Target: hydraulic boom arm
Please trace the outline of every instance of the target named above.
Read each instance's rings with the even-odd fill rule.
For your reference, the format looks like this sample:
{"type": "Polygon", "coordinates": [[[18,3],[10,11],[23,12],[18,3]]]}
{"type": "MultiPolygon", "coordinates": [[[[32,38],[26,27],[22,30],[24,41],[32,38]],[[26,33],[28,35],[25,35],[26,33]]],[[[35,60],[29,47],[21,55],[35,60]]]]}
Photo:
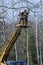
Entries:
{"type": "Polygon", "coordinates": [[[18,23],[20,24],[18,25],[17,26],[15,31],[11,33],[10,38],[9,36],[8,40],[3,47],[0,55],[0,65],[7,65],[3,62],[8,60],[7,59],[7,58],[12,47],[16,41],[19,36],[21,32],[22,28],[27,28],[28,27],[26,23],[22,21],[18,23]]]}
{"type": "MultiPolygon", "coordinates": [[[[22,28],[21,27],[17,27],[15,31],[11,34],[8,40],[3,47],[0,55],[0,63],[4,63],[3,62],[3,60],[6,61],[7,59],[8,53],[9,55],[10,50],[12,47],[14,43],[14,41],[15,43],[17,39],[21,32],[22,28]]],[[[2,64],[0,64],[0,65],[1,65],[2,64]]]]}

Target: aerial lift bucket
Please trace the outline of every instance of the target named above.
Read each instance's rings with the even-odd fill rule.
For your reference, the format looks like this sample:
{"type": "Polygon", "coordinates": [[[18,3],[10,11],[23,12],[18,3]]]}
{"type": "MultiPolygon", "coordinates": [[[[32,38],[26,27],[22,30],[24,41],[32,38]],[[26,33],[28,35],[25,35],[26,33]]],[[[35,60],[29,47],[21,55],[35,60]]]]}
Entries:
{"type": "Polygon", "coordinates": [[[28,23],[22,20],[21,20],[19,24],[16,25],[16,26],[25,28],[30,27],[32,26],[28,25],[28,23]]]}

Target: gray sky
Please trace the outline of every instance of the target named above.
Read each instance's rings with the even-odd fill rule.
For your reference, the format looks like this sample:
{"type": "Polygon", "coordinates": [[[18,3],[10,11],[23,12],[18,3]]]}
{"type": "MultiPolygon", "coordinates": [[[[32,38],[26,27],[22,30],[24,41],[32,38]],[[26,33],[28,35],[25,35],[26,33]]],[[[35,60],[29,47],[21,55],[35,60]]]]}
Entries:
{"type": "MultiPolygon", "coordinates": [[[[19,17],[17,16],[19,12],[19,10],[23,10],[23,9],[18,9],[18,10],[15,10],[15,9],[8,9],[10,6],[11,8],[14,7],[14,8],[26,7],[27,6],[27,3],[26,2],[20,2],[20,3],[18,3],[15,6],[14,3],[16,3],[17,1],[23,1],[23,0],[0,0],[0,5],[2,5],[2,1],[3,1],[4,4],[3,4],[4,6],[7,6],[8,8],[5,7],[4,9],[6,12],[5,12],[5,16],[7,16],[5,17],[6,18],[6,20],[10,22],[10,20],[13,21],[13,19],[14,19],[16,22],[17,18],[19,17]],[[14,18],[13,18],[13,14],[14,14],[14,18]],[[13,13],[13,12],[15,12],[13,13]],[[13,2],[14,1],[14,2],[13,2]]],[[[28,8],[30,8],[29,12],[30,11],[29,15],[30,15],[30,20],[31,18],[34,18],[34,12],[38,12],[37,17],[41,14],[41,9],[40,9],[40,0],[29,0],[30,3],[28,3],[28,8]],[[32,4],[31,3],[32,3],[32,4]]],[[[0,7],[0,14],[2,12],[0,7]]],[[[42,10],[42,13],[43,13],[43,10],[42,10]]],[[[24,1],[26,1],[26,0],[24,0],[24,1]]]]}

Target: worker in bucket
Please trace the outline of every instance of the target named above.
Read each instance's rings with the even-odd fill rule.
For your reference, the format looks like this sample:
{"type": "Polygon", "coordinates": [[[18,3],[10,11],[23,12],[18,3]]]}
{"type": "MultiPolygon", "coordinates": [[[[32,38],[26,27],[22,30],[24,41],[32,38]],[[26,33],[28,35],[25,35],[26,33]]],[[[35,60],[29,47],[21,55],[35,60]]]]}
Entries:
{"type": "Polygon", "coordinates": [[[26,8],[24,11],[24,20],[27,25],[28,19],[29,10],[28,12],[27,12],[26,8]]]}
{"type": "Polygon", "coordinates": [[[23,19],[24,15],[24,12],[23,11],[19,14],[20,18],[20,22],[22,19],[24,22],[24,17],[23,19]]]}

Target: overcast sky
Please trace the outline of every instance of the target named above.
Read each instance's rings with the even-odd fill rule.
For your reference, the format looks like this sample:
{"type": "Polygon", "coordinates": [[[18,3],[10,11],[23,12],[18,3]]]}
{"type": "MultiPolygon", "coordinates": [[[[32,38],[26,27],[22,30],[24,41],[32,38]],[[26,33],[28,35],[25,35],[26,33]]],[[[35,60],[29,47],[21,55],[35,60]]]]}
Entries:
{"type": "MultiPolygon", "coordinates": [[[[34,17],[34,12],[38,12],[37,16],[39,16],[41,14],[41,9],[39,8],[34,7],[33,5],[36,5],[36,4],[39,5],[40,2],[40,0],[28,0],[29,2],[31,2],[31,3],[28,3],[29,6],[28,7],[30,7],[31,10],[30,10],[29,16],[30,15],[30,18],[33,18],[34,17]],[[33,5],[31,3],[33,3],[33,5]],[[37,3],[38,3],[38,4],[37,3]],[[33,9],[32,9],[33,8],[33,9]],[[39,12],[40,11],[40,12],[39,12]]],[[[7,21],[9,19],[9,20],[13,20],[13,19],[16,20],[17,19],[17,14],[19,13],[19,9],[18,10],[15,10],[15,9],[7,9],[6,7],[5,10],[6,10],[6,13],[5,12],[7,21]],[[14,15],[15,17],[13,18],[13,10],[14,10],[14,15]]],[[[15,2],[18,2],[18,1],[23,1],[23,0],[0,0],[0,5],[2,5],[2,1],[3,1],[4,4],[3,5],[8,7],[13,7],[12,5],[14,4],[15,2]],[[13,2],[14,1],[14,2],[13,2]]],[[[18,3],[18,4],[14,5],[15,8],[19,8],[19,7],[26,7],[27,5],[26,2],[24,2],[24,5],[23,2],[18,3]]],[[[1,12],[1,8],[0,8],[0,12],[1,12]]],[[[26,1],[26,0],[24,0],[24,1],[26,1]]],[[[21,10],[21,9],[20,9],[21,10]]]]}

